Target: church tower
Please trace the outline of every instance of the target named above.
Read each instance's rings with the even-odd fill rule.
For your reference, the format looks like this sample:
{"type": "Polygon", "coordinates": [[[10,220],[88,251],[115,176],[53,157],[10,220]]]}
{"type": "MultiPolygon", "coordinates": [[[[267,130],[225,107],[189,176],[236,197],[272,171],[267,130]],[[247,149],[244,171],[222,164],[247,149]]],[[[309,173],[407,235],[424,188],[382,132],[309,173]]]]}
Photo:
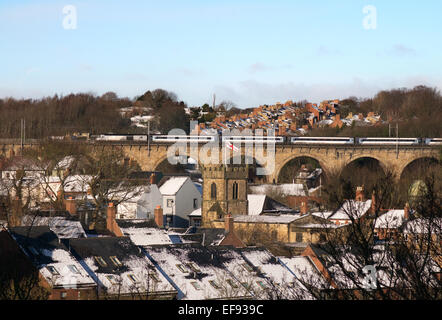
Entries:
{"type": "Polygon", "coordinates": [[[248,215],[247,189],[248,175],[248,165],[206,165],[201,167],[203,182],[203,197],[201,215],[202,213],[202,227],[209,228],[224,228],[224,218],[227,214],[236,215],[248,215]]]}

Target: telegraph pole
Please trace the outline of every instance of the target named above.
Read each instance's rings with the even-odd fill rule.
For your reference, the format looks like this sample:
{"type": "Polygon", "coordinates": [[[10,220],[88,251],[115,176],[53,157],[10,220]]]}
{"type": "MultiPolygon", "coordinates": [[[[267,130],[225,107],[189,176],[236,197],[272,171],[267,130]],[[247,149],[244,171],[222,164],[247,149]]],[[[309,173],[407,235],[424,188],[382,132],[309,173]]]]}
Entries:
{"type": "Polygon", "coordinates": [[[398,149],[399,144],[399,140],[398,127],[398,122],[396,125],[396,139],[397,137],[396,144],[396,157],[398,160],[399,147],[398,149]]]}
{"type": "Polygon", "coordinates": [[[150,118],[148,121],[148,154],[150,157],[150,118]]]}

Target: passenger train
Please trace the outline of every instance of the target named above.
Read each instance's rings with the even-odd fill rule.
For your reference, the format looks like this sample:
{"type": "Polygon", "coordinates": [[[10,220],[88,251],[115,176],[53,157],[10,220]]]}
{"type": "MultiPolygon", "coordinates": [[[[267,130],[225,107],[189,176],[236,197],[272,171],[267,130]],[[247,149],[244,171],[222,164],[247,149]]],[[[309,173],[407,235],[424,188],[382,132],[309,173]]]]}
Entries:
{"type": "MultiPolygon", "coordinates": [[[[379,138],[381,137],[372,138],[360,137],[362,138],[350,137],[304,137],[268,136],[255,136],[203,135],[150,135],[150,142],[159,144],[163,143],[167,144],[179,142],[198,143],[205,143],[221,141],[227,143],[245,143],[249,142],[258,143],[269,143],[299,145],[377,145],[431,145],[442,145],[442,138],[379,138]]],[[[97,141],[121,142],[126,141],[140,142],[148,143],[148,135],[134,134],[103,134],[95,136],[91,135],[90,140],[97,141]]]]}

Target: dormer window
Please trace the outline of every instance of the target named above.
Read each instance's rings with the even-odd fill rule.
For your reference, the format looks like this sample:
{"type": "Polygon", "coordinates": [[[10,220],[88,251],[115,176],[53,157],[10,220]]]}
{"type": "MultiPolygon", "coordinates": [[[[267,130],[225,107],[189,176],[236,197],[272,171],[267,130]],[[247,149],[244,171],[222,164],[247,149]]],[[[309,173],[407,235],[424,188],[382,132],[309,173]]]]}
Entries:
{"type": "Polygon", "coordinates": [[[186,266],[194,272],[200,273],[201,271],[200,269],[196,267],[193,263],[187,263],[186,266]]]}
{"type": "Polygon", "coordinates": [[[251,272],[253,271],[253,268],[247,263],[243,263],[242,265],[246,271],[251,272]]]}
{"type": "Polygon", "coordinates": [[[117,278],[113,275],[107,275],[106,278],[112,283],[110,284],[117,285],[118,283],[118,282],[117,278]]]}
{"type": "Polygon", "coordinates": [[[134,276],[136,275],[130,274],[129,273],[128,278],[134,283],[138,283],[138,279],[134,276]]]}
{"type": "Polygon", "coordinates": [[[53,275],[59,275],[59,273],[54,266],[48,266],[46,267],[49,272],[53,275]]]}
{"type": "Polygon", "coordinates": [[[262,289],[266,289],[267,287],[262,280],[260,280],[256,282],[262,289]]]}
{"type": "Polygon", "coordinates": [[[121,267],[123,265],[119,259],[115,256],[111,256],[110,259],[114,264],[117,267],[121,267]]]}
{"type": "Polygon", "coordinates": [[[152,273],[148,275],[150,276],[149,277],[155,282],[161,282],[161,281],[157,275],[158,274],[152,273]]]}
{"type": "Polygon", "coordinates": [[[94,257],[98,264],[102,267],[107,267],[107,264],[101,256],[96,256],[94,257]]]}
{"type": "Polygon", "coordinates": [[[209,284],[214,288],[219,290],[222,288],[215,282],[217,281],[211,280],[210,279],[209,284]]]}
{"type": "Polygon", "coordinates": [[[188,273],[188,272],[184,266],[183,264],[178,264],[176,265],[179,270],[184,273],[188,273]]]}
{"type": "Polygon", "coordinates": [[[80,274],[80,273],[76,266],[74,265],[69,265],[68,267],[72,273],[73,272],[75,274],[80,274]]]}
{"type": "Polygon", "coordinates": [[[232,279],[227,279],[227,281],[226,281],[231,287],[235,289],[238,288],[238,285],[234,283],[232,279]]]}
{"type": "Polygon", "coordinates": [[[194,281],[195,282],[191,282],[192,286],[197,290],[202,290],[201,285],[200,287],[199,283],[194,281]]]}

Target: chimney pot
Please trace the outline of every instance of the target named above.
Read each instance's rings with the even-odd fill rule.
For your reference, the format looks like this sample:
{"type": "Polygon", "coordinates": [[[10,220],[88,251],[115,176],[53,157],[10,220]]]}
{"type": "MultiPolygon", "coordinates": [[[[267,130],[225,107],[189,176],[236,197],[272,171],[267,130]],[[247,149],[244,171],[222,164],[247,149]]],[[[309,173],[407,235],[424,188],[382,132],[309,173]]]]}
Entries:
{"type": "Polygon", "coordinates": [[[409,209],[410,211],[409,203],[407,202],[404,209],[404,217],[407,221],[409,218],[409,209]]]}
{"type": "Polygon", "coordinates": [[[308,206],[306,202],[302,202],[301,205],[301,209],[300,211],[301,215],[304,215],[308,213],[308,206]]]}
{"type": "Polygon", "coordinates": [[[71,196],[66,200],[65,201],[65,210],[69,212],[72,215],[76,215],[77,211],[77,208],[76,203],[72,196],[71,196]]]}

